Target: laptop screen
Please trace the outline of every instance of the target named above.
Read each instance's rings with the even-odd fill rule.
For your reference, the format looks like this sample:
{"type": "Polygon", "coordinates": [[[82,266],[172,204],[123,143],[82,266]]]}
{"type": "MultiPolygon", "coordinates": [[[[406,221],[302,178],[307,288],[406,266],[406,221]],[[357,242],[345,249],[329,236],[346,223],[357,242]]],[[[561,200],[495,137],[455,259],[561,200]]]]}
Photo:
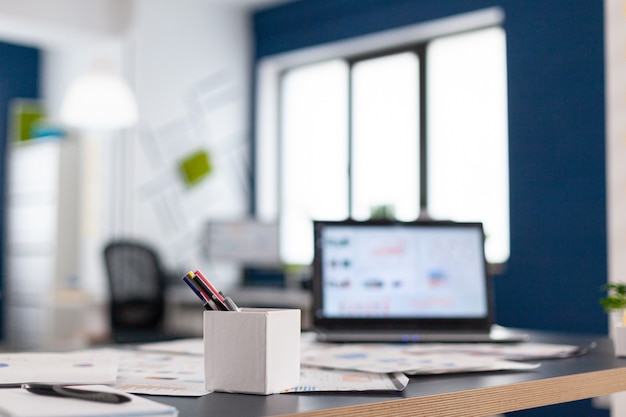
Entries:
{"type": "Polygon", "coordinates": [[[490,323],[490,287],[487,280],[483,229],[480,223],[435,222],[343,221],[316,221],[314,225],[315,235],[314,287],[315,324],[340,323],[339,327],[381,326],[387,329],[397,326],[416,326],[424,328],[484,327],[490,323]]]}

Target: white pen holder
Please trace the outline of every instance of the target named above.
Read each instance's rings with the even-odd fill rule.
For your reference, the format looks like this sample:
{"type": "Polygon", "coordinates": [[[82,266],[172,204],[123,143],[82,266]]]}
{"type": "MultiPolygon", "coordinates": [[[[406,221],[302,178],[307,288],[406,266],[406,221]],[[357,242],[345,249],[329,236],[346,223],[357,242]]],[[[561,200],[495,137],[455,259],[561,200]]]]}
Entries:
{"type": "Polygon", "coordinates": [[[207,390],[216,391],[261,394],[265,395],[280,392],[298,385],[300,374],[300,309],[275,309],[241,308],[239,312],[225,311],[204,311],[204,350],[205,384],[207,390]]]}

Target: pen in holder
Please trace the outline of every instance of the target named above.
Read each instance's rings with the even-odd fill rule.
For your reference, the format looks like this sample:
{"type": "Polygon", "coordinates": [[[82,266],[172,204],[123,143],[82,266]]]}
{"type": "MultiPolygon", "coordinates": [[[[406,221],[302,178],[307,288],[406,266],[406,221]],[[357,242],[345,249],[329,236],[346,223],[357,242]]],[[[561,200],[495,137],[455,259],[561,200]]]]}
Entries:
{"type": "Polygon", "coordinates": [[[238,311],[204,311],[204,350],[205,384],[207,390],[259,394],[266,394],[278,393],[298,385],[300,374],[300,309],[276,309],[242,308],[238,311]]]}

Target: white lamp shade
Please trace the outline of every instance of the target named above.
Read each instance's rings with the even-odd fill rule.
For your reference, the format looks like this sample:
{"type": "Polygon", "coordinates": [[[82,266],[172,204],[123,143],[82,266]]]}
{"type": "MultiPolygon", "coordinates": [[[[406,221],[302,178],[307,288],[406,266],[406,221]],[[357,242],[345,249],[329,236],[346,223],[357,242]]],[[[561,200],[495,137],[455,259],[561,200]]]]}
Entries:
{"type": "Polygon", "coordinates": [[[63,100],[60,113],[61,120],[69,126],[87,129],[115,129],[129,127],[136,123],[138,116],[137,108],[134,96],[130,89],[121,78],[110,72],[100,69],[95,69],[80,77],[71,84],[63,100]]]}

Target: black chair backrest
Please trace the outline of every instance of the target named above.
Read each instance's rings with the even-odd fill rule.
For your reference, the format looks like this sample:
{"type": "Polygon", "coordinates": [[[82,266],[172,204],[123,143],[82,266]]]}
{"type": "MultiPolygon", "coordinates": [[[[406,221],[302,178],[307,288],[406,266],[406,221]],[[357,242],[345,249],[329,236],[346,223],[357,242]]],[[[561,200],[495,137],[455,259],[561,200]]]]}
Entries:
{"type": "Polygon", "coordinates": [[[111,326],[113,334],[119,330],[160,330],[163,324],[165,308],[164,292],[166,278],[161,266],[159,257],[154,249],[143,243],[130,241],[115,241],[106,245],[104,253],[110,293],[110,312],[111,326]]]}

